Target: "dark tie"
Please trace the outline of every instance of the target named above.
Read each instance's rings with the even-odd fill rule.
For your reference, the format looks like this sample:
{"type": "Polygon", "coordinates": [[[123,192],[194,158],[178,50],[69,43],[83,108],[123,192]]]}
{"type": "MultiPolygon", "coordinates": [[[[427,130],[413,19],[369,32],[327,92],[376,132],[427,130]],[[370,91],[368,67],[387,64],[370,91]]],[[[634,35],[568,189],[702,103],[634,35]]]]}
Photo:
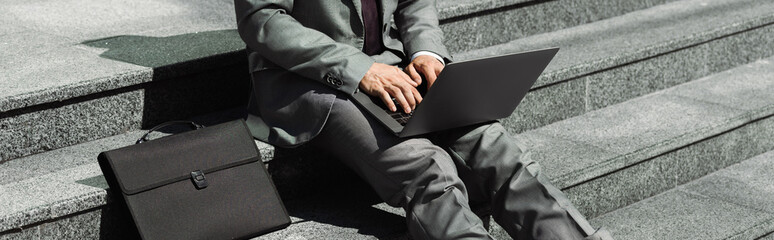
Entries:
{"type": "Polygon", "coordinates": [[[374,55],[378,54],[382,52],[382,33],[380,29],[380,21],[378,13],[378,9],[377,0],[361,0],[362,6],[362,10],[364,25],[364,30],[365,36],[364,43],[364,47],[363,51],[369,55],[374,55]]]}

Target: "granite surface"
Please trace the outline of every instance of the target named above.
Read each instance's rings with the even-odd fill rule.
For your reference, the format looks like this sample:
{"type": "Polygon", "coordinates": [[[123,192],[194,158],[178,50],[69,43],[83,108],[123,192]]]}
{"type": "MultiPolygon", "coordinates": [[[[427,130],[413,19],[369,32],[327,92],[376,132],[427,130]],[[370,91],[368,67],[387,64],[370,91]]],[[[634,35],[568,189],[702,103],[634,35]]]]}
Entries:
{"type": "MultiPolygon", "coordinates": [[[[146,68],[117,61],[96,57],[91,53],[77,47],[67,46],[43,50],[35,52],[21,52],[13,56],[0,58],[0,70],[4,73],[0,80],[0,112],[6,112],[12,110],[44,103],[66,100],[85,95],[127,86],[152,79],[152,71],[146,68]]],[[[18,39],[22,44],[26,39],[18,39]]],[[[13,48],[18,46],[9,46],[13,48]]]]}
{"type": "Polygon", "coordinates": [[[536,129],[519,135],[532,140],[533,158],[542,164],[556,185],[566,190],[579,209],[592,217],[635,202],[774,148],[774,111],[768,94],[769,85],[774,84],[767,59],[758,62],[654,93],[536,129]]]}
{"type": "Polygon", "coordinates": [[[599,164],[600,160],[615,159],[619,154],[612,152],[580,142],[576,142],[538,133],[533,131],[514,136],[523,140],[528,147],[529,157],[539,163],[544,173],[552,179],[554,184],[559,188],[568,187],[568,183],[557,181],[561,177],[572,173],[580,169],[584,169],[591,168],[599,164]]]}
{"type": "Polygon", "coordinates": [[[517,133],[571,117],[699,78],[762,58],[774,55],[774,49],[766,47],[773,44],[774,26],[766,25],[774,19],[768,16],[768,12],[752,12],[751,17],[742,13],[756,7],[750,3],[736,2],[717,2],[691,5],[684,1],[674,3],[568,29],[530,37],[494,47],[462,53],[455,59],[460,60],[539,48],[558,46],[563,47],[533,89],[513,115],[502,120],[510,131],[517,133]],[[702,19],[709,13],[720,12],[727,17],[726,22],[714,20],[710,25],[702,19]],[[659,24],[663,21],[685,17],[679,23],[685,31],[659,24]],[[530,96],[541,95],[540,102],[530,105],[530,96]],[[640,12],[650,12],[657,19],[645,19],[640,12]],[[610,36],[600,40],[598,35],[610,36]],[[641,28],[642,21],[649,28],[641,28]],[[544,107],[545,103],[550,103],[551,107],[544,107]],[[551,94],[537,94],[551,91],[551,94]],[[757,24],[765,24],[757,29],[757,24]]]}
{"type": "Polygon", "coordinates": [[[774,3],[763,0],[726,1],[720,0],[688,0],[669,3],[588,24],[523,38],[503,44],[455,54],[456,61],[551,47],[560,47],[561,51],[557,55],[534,87],[539,87],[645,59],[741,32],[774,22],[774,3]]]}
{"type": "Polygon", "coordinates": [[[586,94],[585,89],[585,84],[580,81],[571,81],[556,84],[549,87],[531,90],[522,101],[511,115],[501,120],[505,128],[512,133],[519,133],[529,129],[533,129],[561,120],[580,115],[586,112],[584,99],[586,94]]]}
{"type": "MultiPolygon", "coordinates": [[[[766,239],[774,229],[774,201],[771,197],[774,191],[771,185],[774,168],[774,151],[769,151],[725,168],[661,194],[604,215],[591,221],[597,224],[606,224],[613,229],[616,237],[626,237],[626,239],[661,239],[648,234],[681,234],[680,232],[693,233],[697,231],[712,231],[716,227],[729,228],[713,235],[714,239],[766,239]],[[692,206],[695,199],[720,203],[721,205],[711,204],[692,206]],[[738,213],[744,215],[725,219],[717,214],[738,213]],[[622,222],[622,218],[629,219],[636,219],[639,223],[622,222]],[[674,198],[670,195],[682,195],[687,197],[674,198]],[[714,213],[705,217],[706,212],[714,213]],[[670,227],[662,224],[676,225],[670,227]],[[646,213],[642,210],[651,211],[646,213]]],[[[677,238],[680,239],[704,239],[701,234],[690,238],[677,238]]],[[[705,158],[712,156],[701,156],[705,158]]]]}
{"type": "MultiPolygon", "coordinates": [[[[0,79],[0,112],[56,101],[61,101],[152,81],[156,81],[203,72],[235,65],[246,69],[244,47],[234,30],[192,33],[165,37],[131,36],[121,36],[87,42],[78,46],[43,46],[37,51],[22,51],[3,59],[2,69],[9,74],[0,79]],[[217,41],[224,44],[209,44],[217,41]],[[56,54],[58,58],[50,58],[56,54]],[[73,62],[80,63],[73,66],[73,62]]],[[[25,46],[24,39],[19,37],[17,45],[25,46]]],[[[245,69],[243,77],[247,76],[245,69]]]]}
{"type": "Polygon", "coordinates": [[[54,49],[69,46],[68,42],[72,42],[70,38],[50,34],[45,32],[41,32],[30,30],[11,24],[10,29],[5,29],[9,32],[3,32],[0,36],[0,41],[5,45],[4,51],[0,53],[5,61],[10,62],[16,62],[14,58],[23,56],[28,54],[43,53],[54,49]]]}
{"type": "Polygon", "coordinates": [[[645,1],[605,0],[574,0],[552,1],[506,0],[454,0],[450,1],[438,1],[441,20],[441,26],[446,38],[444,43],[451,52],[461,52],[504,43],[524,37],[584,24],[669,2],[675,0],[649,0],[645,1]]]}
{"type": "Polygon", "coordinates": [[[0,240],[7,240],[30,239],[38,239],[39,235],[39,228],[37,227],[33,227],[31,228],[19,229],[15,229],[3,232],[0,232],[0,240]]]}
{"type": "MultiPolygon", "coordinates": [[[[9,2],[0,10],[0,20],[26,30],[20,34],[0,34],[0,42],[14,51],[4,51],[0,66],[5,74],[0,80],[0,112],[48,102],[63,100],[159,79],[158,73],[154,73],[161,65],[166,66],[182,62],[200,62],[196,66],[176,70],[186,74],[200,72],[219,65],[206,60],[221,54],[243,52],[244,45],[235,33],[235,21],[233,17],[233,1],[174,1],[96,2],[77,0],[55,2],[41,1],[9,2]],[[221,44],[208,44],[215,41],[221,44]]],[[[233,63],[235,58],[244,61],[244,54],[231,55],[229,62],[233,63]]],[[[225,61],[221,58],[216,63],[225,61]]]]}
{"type": "MultiPolygon", "coordinates": [[[[680,148],[676,145],[677,149],[654,157],[638,164],[632,165],[600,177],[592,175],[592,179],[573,186],[567,186],[568,182],[560,181],[564,178],[553,178],[557,186],[563,187],[568,196],[580,211],[590,217],[594,217],[628,205],[670,189],[751,157],[764,152],[774,150],[774,118],[770,117],[713,137],[680,148]]],[[[554,155],[564,155],[570,158],[575,156],[562,153],[554,153],[554,155]]],[[[605,165],[598,164],[594,167],[604,168],[605,165]]],[[[598,161],[605,158],[601,157],[592,159],[598,161]]],[[[615,161],[614,157],[606,161],[615,161]]],[[[574,162],[562,162],[567,165],[574,162]]],[[[543,166],[552,166],[547,163],[543,166]]]]}
{"type": "MultiPolygon", "coordinates": [[[[28,179],[23,181],[8,185],[4,185],[4,193],[1,197],[3,203],[11,203],[11,206],[4,207],[0,215],[0,231],[16,228],[74,213],[82,210],[100,206],[105,204],[104,189],[100,189],[54,178],[51,176],[45,175],[40,177],[28,179]]],[[[82,176],[84,178],[93,176],[82,176]]]]}
{"type": "MultiPolygon", "coordinates": [[[[765,27],[751,31],[744,31],[746,27],[770,22],[769,12],[756,10],[752,15],[763,13],[763,17],[751,20],[740,17],[747,17],[750,9],[761,7],[752,2],[736,2],[732,4],[720,1],[708,2],[678,2],[575,28],[556,32],[545,36],[535,36],[536,40],[523,39],[514,42],[532,42],[544,44],[533,48],[556,46],[551,39],[565,39],[571,49],[564,48],[550,66],[544,78],[557,80],[570,79],[573,88],[561,83],[534,90],[512,116],[502,121],[513,132],[519,132],[571,117],[580,112],[577,102],[585,102],[585,111],[593,110],[698,78],[702,76],[773,54],[767,46],[771,44],[772,27],[765,27]],[[606,65],[595,62],[584,72],[559,78],[552,78],[586,63],[577,59],[592,60],[596,57],[611,60],[633,61],[633,63],[605,70],[606,65]],[[623,60],[627,54],[638,54],[645,50],[662,55],[640,55],[644,60],[635,59],[623,60]],[[530,98],[555,87],[550,94],[543,94],[538,104],[530,105],[530,98]],[[645,18],[643,14],[658,16],[643,22],[651,29],[643,33],[640,21],[645,18]],[[729,18],[721,20],[705,21],[708,14],[717,17],[719,12],[729,18]],[[601,45],[598,35],[613,35],[612,40],[604,39],[601,45]],[[680,19],[682,26],[661,23],[680,19]],[[570,99],[579,93],[586,93],[581,99],[570,99]],[[692,44],[700,44],[679,50],[692,44]],[[550,107],[545,107],[545,103],[552,103],[550,107]],[[711,39],[718,36],[725,36],[719,39],[711,39]],[[583,76],[577,79],[573,76],[583,76]],[[729,30],[742,32],[735,33],[729,30]]],[[[504,53],[502,49],[485,53],[491,55],[504,53]]],[[[544,84],[553,84],[552,80],[544,84]]]]}
{"type": "Polygon", "coordinates": [[[774,55],[774,49],[767,47],[774,44],[774,25],[769,25],[753,31],[747,31],[717,39],[692,47],[678,50],[641,61],[587,76],[580,79],[587,82],[588,111],[597,109],[627,100],[635,97],[697,79],[710,74],[723,71],[762,58],[767,58],[774,55]]]}
{"type": "MultiPolygon", "coordinates": [[[[641,97],[536,129],[535,133],[588,144],[612,152],[620,154],[613,162],[600,157],[598,161],[607,163],[582,171],[591,176],[598,176],[606,164],[611,164],[611,169],[617,169],[673,150],[675,146],[687,145],[741,126],[747,123],[771,116],[774,112],[770,93],[774,82],[771,72],[770,59],[765,59],[758,62],[739,67],[682,85],[641,97]]],[[[556,181],[571,185],[579,182],[565,182],[564,177],[577,180],[588,179],[570,174],[565,174],[556,181]]]]}
{"type": "Polygon", "coordinates": [[[138,239],[140,238],[129,217],[126,212],[117,212],[110,204],[99,208],[91,209],[58,218],[51,221],[26,227],[22,229],[15,229],[0,233],[0,239],[138,239]]]}
{"type": "Polygon", "coordinates": [[[750,208],[754,209],[774,215],[774,184],[774,151],[770,151],[714,173],[685,185],[681,186],[682,190],[708,197],[716,198],[750,208]]]}
{"type": "Polygon", "coordinates": [[[370,189],[363,189],[363,184],[345,189],[332,187],[329,193],[311,195],[301,201],[286,201],[286,207],[294,223],[289,228],[259,237],[255,239],[377,239],[405,239],[406,226],[405,221],[405,214],[401,210],[390,207],[381,202],[370,189]]]}
{"type": "Polygon", "coordinates": [[[134,143],[144,132],[142,131],[133,131],[124,134],[113,136],[95,141],[40,153],[17,159],[0,164],[0,175],[5,177],[0,180],[0,185],[6,185],[32,178],[36,178],[79,166],[96,163],[97,156],[100,152],[130,145],[134,143]]]}
{"type": "MultiPolygon", "coordinates": [[[[716,199],[706,197],[675,190],[658,195],[633,205],[626,207],[592,220],[592,223],[606,227],[616,239],[717,239],[725,239],[735,236],[770,220],[774,217],[770,214],[716,199]]],[[[753,239],[754,236],[748,236],[744,239],[753,239]]]]}
{"type": "Polygon", "coordinates": [[[743,114],[743,112],[729,108],[707,104],[693,100],[671,97],[660,94],[654,94],[559,122],[534,130],[535,133],[586,144],[611,152],[619,154],[614,158],[608,159],[601,157],[594,158],[597,162],[594,167],[582,169],[576,168],[574,172],[569,172],[555,179],[561,186],[573,185],[636,163],[692,143],[705,138],[744,124],[745,122],[732,121],[726,124],[729,120],[743,114]]]}
{"type": "Polygon", "coordinates": [[[437,7],[440,20],[441,19],[447,19],[480,12],[495,10],[499,8],[511,6],[519,4],[537,3],[540,1],[530,0],[446,0],[442,1],[437,1],[437,7]]]}
{"type": "Polygon", "coordinates": [[[31,154],[67,146],[103,137],[119,134],[134,129],[140,128],[143,119],[143,101],[145,97],[142,91],[138,90],[71,104],[58,105],[32,112],[24,112],[16,114],[9,114],[0,118],[0,140],[0,150],[0,162],[31,154]]]}
{"type": "Polygon", "coordinates": [[[628,154],[644,148],[672,142],[669,140],[682,136],[705,129],[711,129],[720,122],[737,117],[743,113],[742,111],[718,105],[709,104],[691,99],[671,96],[664,94],[656,93],[606,108],[600,111],[593,111],[576,118],[569,119],[537,129],[536,132],[559,137],[566,139],[590,144],[620,154],[628,154]]]}
{"type": "Polygon", "coordinates": [[[771,233],[774,232],[774,218],[764,222],[755,227],[751,228],[739,233],[733,236],[728,239],[735,240],[754,239],[758,240],[762,240],[771,239],[771,233]]]}
{"type": "MultiPolygon", "coordinates": [[[[131,145],[148,130],[132,130],[127,132],[85,143],[58,149],[48,151],[1,163],[0,175],[7,177],[0,179],[0,185],[9,183],[58,171],[64,168],[93,162],[96,158],[97,154],[103,151],[131,145]]],[[[233,109],[228,109],[194,117],[190,120],[208,126],[244,117],[244,109],[241,107],[233,109]]],[[[274,147],[264,143],[256,141],[257,146],[261,152],[264,161],[271,161],[274,156],[274,147]]],[[[158,134],[151,134],[152,138],[162,137],[171,133],[162,128],[162,133],[158,134]]]]}
{"type": "Polygon", "coordinates": [[[151,127],[165,121],[182,119],[243,105],[247,100],[249,84],[245,60],[240,64],[209,71],[191,76],[144,84],[138,87],[106,92],[101,94],[38,106],[32,109],[24,109],[0,113],[0,138],[0,145],[4,150],[0,152],[0,162],[15,158],[122,133],[131,130],[151,127]]]}
{"type": "Polygon", "coordinates": [[[774,58],[767,58],[755,62],[742,67],[729,70],[718,74],[705,80],[685,84],[682,88],[669,89],[666,93],[688,97],[699,100],[723,105],[728,107],[746,110],[766,109],[773,107],[774,99],[774,65],[774,58]]]}
{"type": "MultiPolygon", "coordinates": [[[[0,36],[12,34],[15,34],[26,31],[29,31],[29,29],[13,24],[11,24],[11,19],[4,19],[0,18],[0,36]]],[[[0,42],[1,45],[2,43],[4,47],[5,46],[9,43],[0,42]]]]}
{"type": "Polygon", "coordinates": [[[101,221],[101,215],[99,211],[90,211],[82,214],[76,214],[72,216],[63,218],[55,222],[45,223],[38,226],[39,230],[39,239],[100,239],[100,235],[101,229],[99,228],[101,221]]]}
{"type": "Polygon", "coordinates": [[[235,29],[210,30],[192,29],[192,32],[166,36],[140,35],[123,35],[81,42],[79,46],[99,54],[99,57],[151,68],[154,72],[154,80],[162,80],[167,78],[200,72],[204,69],[211,69],[220,70],[218,68],[242,63],[245,67],[247,57],[244,53],[245,45],[235,29]]]}
{"type": "Polygon", "coordinates": [[[128,2],[120,1],[105,1],[95,2],[83,0],[46,1],[40,0],[31,1],[8,1],[3,3],[4,7],[0,11],[0,16],[8,22],[41,32],[45,32],[74,39],[73,43],[114,36],[136,33],[144,35],[175,35],[197,31],[204,31],[235,28],[233,1],[214,1],[196,0],[192,1],[172,0],[163,1],[141,0],[128,2]]]}
{"type": "Polygon", "coordinates": [[[755,240],[774,240],[774,232],[772,232],[767,235],[757,239],[755,240]]]}

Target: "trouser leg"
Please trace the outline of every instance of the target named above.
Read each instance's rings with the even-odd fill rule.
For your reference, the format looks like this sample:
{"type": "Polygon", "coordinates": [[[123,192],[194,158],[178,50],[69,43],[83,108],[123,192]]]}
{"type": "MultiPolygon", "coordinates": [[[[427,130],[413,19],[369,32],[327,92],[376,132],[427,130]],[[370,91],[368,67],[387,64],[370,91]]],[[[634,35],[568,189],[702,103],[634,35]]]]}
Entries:
{"type": "Polygon", "coordinates": [[[594,231],[583,216],[570,204],[569,200],[542,175],[537,164],[528,158],[524,146],[515,139],[498,123],[492,123],[454,129],[437,134],[430,138],[437,144],[447,149],[457,165],[460,175],[469,191],[469,196],[474,205],[490,203],[494,219],[515,239],[581,239],[594,231]]]}
{"type": "Polygon", "coordinates": [[[390,205],[402,207],[406,210],[409,232],[414,239],[491,239],[479,218],[469,208],[466,187],[459,178],[452,159],[444,150],[425,138],[400,139],[383,127],[369,116],[365,116],[350,100],[339,98],[334,103],[331,114],[322,132],[310,142],[313,146],[327,151],[356,172],[374,188],[378,195],[390,205]]]}

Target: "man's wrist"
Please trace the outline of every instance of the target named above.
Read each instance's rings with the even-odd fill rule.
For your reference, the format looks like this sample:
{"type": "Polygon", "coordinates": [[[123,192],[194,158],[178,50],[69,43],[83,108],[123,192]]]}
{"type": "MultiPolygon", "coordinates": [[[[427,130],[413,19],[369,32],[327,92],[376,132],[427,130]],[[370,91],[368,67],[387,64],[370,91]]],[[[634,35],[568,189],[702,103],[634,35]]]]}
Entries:
{"type": "Polygon", "coordinates": [[[428,51],[418,51],[412,55],[410,60],[412,61],[416,58],[424,55],[431,56],[435,58],[444,65],[445,65],[445,62],[443,58],[439,55],[435,53],[428,51]]]}

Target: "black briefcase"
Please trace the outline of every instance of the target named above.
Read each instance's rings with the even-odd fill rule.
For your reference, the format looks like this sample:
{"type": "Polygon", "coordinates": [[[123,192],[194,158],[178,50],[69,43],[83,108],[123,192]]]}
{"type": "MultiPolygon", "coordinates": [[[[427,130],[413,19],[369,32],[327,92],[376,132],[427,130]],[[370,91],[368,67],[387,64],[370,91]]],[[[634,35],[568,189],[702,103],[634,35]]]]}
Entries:
{"type": "MultiPolygon", "coordinates": [[[[98,158],[100,165],[113,194],[120,194],[123,198],[142,239],[232,239],[249,238],[287,227],[290,223],[290,219],[262,162],[257,148],[243,120],[237,120],[204,128],[194,123],[188,122],[195,130],[147,141],[148,133],[134,145],[101,153],[98,158]]],[[[148,132],[152,131],[171,124],[164,124],[148,132]]]]}

